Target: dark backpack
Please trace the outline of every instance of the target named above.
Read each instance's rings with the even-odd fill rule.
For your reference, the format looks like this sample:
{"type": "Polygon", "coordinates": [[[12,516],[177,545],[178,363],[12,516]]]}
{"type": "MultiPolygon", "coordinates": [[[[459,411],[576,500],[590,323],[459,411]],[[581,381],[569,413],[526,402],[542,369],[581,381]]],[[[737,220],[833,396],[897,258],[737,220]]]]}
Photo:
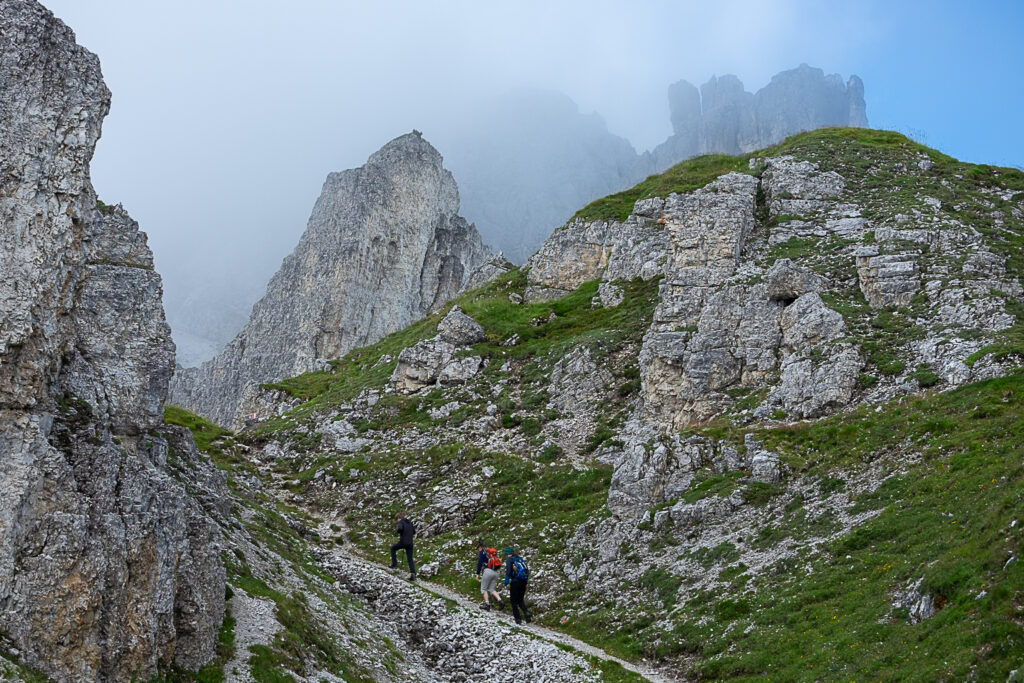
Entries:
{"type": "Polygon", "coordinates": [[[529,569],[525,559],[515,554],[512,558],[512,566],[511,579],[514,581],[528,581],[529,575],[529,569]]]}

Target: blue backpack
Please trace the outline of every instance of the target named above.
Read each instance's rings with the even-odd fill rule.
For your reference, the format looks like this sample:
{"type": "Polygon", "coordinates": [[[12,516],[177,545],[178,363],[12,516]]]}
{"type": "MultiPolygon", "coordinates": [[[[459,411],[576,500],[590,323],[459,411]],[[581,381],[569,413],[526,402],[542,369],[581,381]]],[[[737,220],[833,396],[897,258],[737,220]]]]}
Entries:
{"type": "Polygon", "coordinates": [[[528,581],[529,575],[529,569],[525,559],[518,555],[514,555],[512,558],[512,568],[511,579],[517,581],[528,581]]]}

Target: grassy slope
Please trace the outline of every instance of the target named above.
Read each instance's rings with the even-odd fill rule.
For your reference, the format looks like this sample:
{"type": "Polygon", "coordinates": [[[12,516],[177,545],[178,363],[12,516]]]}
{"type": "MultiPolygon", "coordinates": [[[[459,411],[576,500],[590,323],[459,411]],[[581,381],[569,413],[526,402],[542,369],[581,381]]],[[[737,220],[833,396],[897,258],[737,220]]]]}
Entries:
{"type": "MultiPolygon", "coordinates": [[[[834,472],[878,460],[894,462],[891,475],[880,488],[856,499],[856,510],[879,510],[879,515],[798,562],[787,563],[771,573],[754,577],[742,590],[690,597],[679,620],[680,648],[699,652],[696,671],[709,678],[775,678],[789,680],[829,677],[859,680],[1004,679],[1024,655],[1024,572],[1018,559],[1024,523],[1024,376],[1015,375],[972,385],[951,392],[890,405],[878,412],[868,408],[815,423],[756,432],[758,437],[780,452],[796,474],[830,483],[834,472]],[[910,624],[905,610],[893,608],[892,593],[918,579],[942,609],[920,624],[910,624]],[[896,464],[913,455],[910,466],[896,464]]],[[[768,533],[782,536],[800,533],[802,507],[795,505],[765,527],[768,533]]]]}
{"type": "MultiPolygon", "coordinates": [[[[657,295],[657,281],[624,283],[625,301],[616,308],[591,308],[590,301],[597,293],[597,282],[586,283],[574,292],[556,301],[514,305],[507,300],[509,292],[521,292],[525,286],[525,272],[514,270],[486,286],[454,300],[445,309],[375,343],[349,352],[345,357],[334,362],[330,372],[312,372],[265,386],[306,400],[297,407],[260,425],[256,435],[278,434],[306,421],[312,416],[333,410],[351,401],[364,389],[382,389],[395,368],[397,355],[404,348],[436,334],[437,325],[452,306],[459,306],[484,327],[488,340],[472,347],[472,353],[479,355],[489,364],[485,372],[493,378],[501,373],[499,359],[524,362],[530,366],[525,375],[537,384],[537,394],[544,386],[548,367],[567,349],[586,344],[600,357],[620,348],[628,342],[637,343],[648,325],[657,295]],[[520,341],[512,347],[501,344],[516,334],[520,341]]],[[[451,400],[432,393],[426,397],[390,397],[384,401],[404,418],[424,420],[426,409],[451,400]]]]}
{"type": "Polygon", "coordinates": [[[629,216],[636,201],[652,197],[664,197],[672,193],[683,193],[701,188],[719,176],[731,172],[748,172],[748,157],[713,154],[698,157],[681,162],[661,174],[653,175],[632,188],[595,200],[581,209],[574,215],[572,219],[623,221],[629,216]]]}
{"type": "MultiPolygon", "coordinates": [[[[779,565],[774,573],[752,577],[735,560],[735,548],[722,548],[716,561],[734,581],[714,594],[681,595],[685,601],[673,618],[673,631],[642,617],[621,628],[607,628],[622,611],[603,604],[592,619],[574,626],[583,636],[599,639],[624,654],[687,658],[696,674],[708,678],[768,678],[780,680],[850,679],[925,680],[973,678],[1002,680],[1024,657],[1024,579],[1017,559],[1002,568],[1010,557],[1017,557],[1023,519],[1011,528],[1024,506],[1024,480],[1021,475],[1024,378],[1013,376],[875,412],[870,408],[810,425],[756,432],[802,477],[819,478],[822,487],[842,489],[841,473],[876,459],[897,461],[920,453],[922,461],[888,479],[879,491],[856,502],[861,510],[879,510],[881,514],[818,552],[807,549],[803,562],[779,565]],[[933,618],[915,626],[892,603],[892,592],[917,579],[943,607],[933,618]]],[[[1022,199],[1024,176],[1019,170],[965,164],[888,131],[830,129],[798,135],[750,157],[790,153],[856,180],[854,190],[869,219],[911,213],[921,195],[939,198],[945,212],[982,232],[993,250],[1006,256],[1008,270],[1019,277],[1024,270],[1024,235],[995,226],[999,212],[1011,226],[1012,203],[982,191],[995,185],[1014,191],[1013,202],[1022,199]],[[918,153],[928,154],[934,165],[928,176],[903,176],[897,185],[884,167],[918,153]]],[[[877,373],[895,373],[903,370],[891,350],[918,332],[910,321],[915,310],[869,312],[858,290],[828,300],[865,341],[864,348],[877,373]]],[[[652,195],[651,188],[682,178],[677,191],[686,191],[686,175],[726,163],[708,159],[683,162],[662,178],[592,204],[577,215],[590,218],[625,218],[628,201],[652,195]],[[601,213],[612,206],[618,214],[601,213]]],[[[748,539],[755,548],[829,531],[828,520],[809,518],[798,499],[748,539]]],[[[1024,353],[1024,329],[1020,322],[967,362],[989,354],[1004,356],[1024,353]]],[[[671,606],[680,577],[649,572],[637,588],[671,606]]],[[[806,259],[822,248],[815,239],[803,244],[780,244],[770,256],[806,259]]],[[[694,487],[693,499],[711,492],[726,496],[736,487],[729,477],[713,476],[694,487]]],[[[706,435],[742,441],[742,431],[726,427],[704,429],[706,435]]],[[[1009,305],[1022,321],[1020,304],[1009,305]]],[[[931,379],[922,368],[922,385],[931,379]]]]}
{"type": "MultiPolygon", "coordinates": [[[[383,397],[373,418],[357,426],[378,438],[391,430],[441,428],[481,414],[492,399],[501,409],[505,426],[521,430],[529,439],[530,449],[516,454],[490,452],[452,436],[445,444],[423,450],[375,449],[348,457],[317,457],[315,443],[303,463],[281,462],[280,473],[289,477],[291,489],[302,493],[308,504],[323,509],[335,507],[342,497],[353,540],[366,554],[378,554],[391,540],[381,523],[401,509],[428,523],[434,520],[427,512],[434,490],[487,465],[494,473],[485,483],[488,492],[483,510],[458,528],[420,541],[417,552],[421,562],[463,554],[466,561],[443,565],[437,577],[442,583],[474,593],[466,574],[474,558],[466,540],[486,534],[489,542],[499,546],[529,542],[539,561],[558,562],[566,542],[578,524],[603,513],[611,476],[611,467],[594,463],[583,470],[561,460],[558,448],[543,448],[542,425],[558,416],[547,410],[547,375],[551,364],[572,347],[587,345],[598,360],[632,345],[632,362],[617,378],[619,399],[606,406],[609,421],[623,408],[630,394],[636,390],[635,353],[654,307],[658,281],[623,283],[625,298],[618,308],[592,308],[589,303],[596,293],[596,283],[586,283],[573,293],[557,301],[525,305],[509,303],[508,291],[523,291],[524,274],[515,272],[454,302],[483,325],[489,338],[472,349],[490,362],[482,380],[489,385],[502,379],[511,380],[522,390],[483,398],[461,397],[464,405],[448,419],[430,420],[426,410],[452,401],[452,393],[436,390],[423,395],[383,397]],[[318,492],[312,478],[321,471],[344,484],[358,471],[353,491],[340,497],[334,490],[318,492]],[[405,484],[403,471],[416,466],[425,479],[416,485],[405,484]],[[403,498],[379,497],[376,489],[363,484],[403,491],[403,498]],[[516,334],[520,343],[508,348],[501,343],[516,334]],[[506,360],[516,364],[515,370],[501,370],[506,360]],[[553,313],[556,318],[536,325],[553,313]]],[[[278,420],[265,423],[257,433],[262,439],[275,434],[302,450],[302,437],[289,430],[312,414],[333,409],[353,398],[352,387],[382,387],[395,363],[374,366],[383,353],[395,354],[409,340],[434,334],[437,315],[415,330],[407,330],[345,356],[335,373],[310,373],[273,386],[309,400],[278,420]]],[[[592,450],[614,433],[605,426],[597,430],[586,447],[592,450]]]]}

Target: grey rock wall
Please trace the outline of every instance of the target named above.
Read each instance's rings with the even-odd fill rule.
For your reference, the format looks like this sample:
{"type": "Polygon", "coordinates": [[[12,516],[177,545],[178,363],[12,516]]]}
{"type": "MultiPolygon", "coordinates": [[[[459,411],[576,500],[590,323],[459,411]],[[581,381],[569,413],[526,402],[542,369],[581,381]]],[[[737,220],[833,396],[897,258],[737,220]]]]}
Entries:
{"type": "Polygon", "coordinates": [[[143,233],[121,208],[99,212],[87,169],[110,99],[96,57],[76,44],[73,33],[40,4],[26,0],[0,0],[0,263],[0,631],[26,664],[58,680],[126,680],[175,665],[195,670],[212,657],[224,607],[224,573],[208,514],[165,469],[169,450],[187,451],[189,438],[165,430],[162,414],[175,351],[161,306],[161,284],[143,233]]]}
{"type": "Polygon", "coordinates": [[[171,401],[227,426],[236,422],[239,403],[260,384],[312,370],[316,359],[341,357],[348,350],[375,341],[410,324],[454,297],[491,256],[474,227],[459,216],[459,192],[439,153],[416,132],[398,137],[373,154],[363,167],[329,175],[300,242],[269,283],[266,295],[255,305],[246,327],[213,359],[196,368],[180,370],[171,382],[171,401]]]}

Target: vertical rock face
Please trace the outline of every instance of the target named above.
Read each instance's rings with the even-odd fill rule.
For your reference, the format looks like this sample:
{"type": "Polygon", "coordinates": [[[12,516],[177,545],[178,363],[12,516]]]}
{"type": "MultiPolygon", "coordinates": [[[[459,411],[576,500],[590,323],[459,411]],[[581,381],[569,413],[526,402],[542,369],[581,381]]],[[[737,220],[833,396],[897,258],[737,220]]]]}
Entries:
{"type": "Polygon", "coordinates": [[[822,70],[804,64],[797,68],[776,74],[769,84],[754,94],[745,91],[744,86],[736,76],[713,77],[698,90],[687,81],[680,81],[669,87],[669,102],[674,135],[641,159],[639,164],[648,173],[659,172],[686,158],[709,153],[739,154],[770,146],[795,133],[830,126],[867,127],[863,81],[852,75],[846,84],[836,73],[826,76],[822,70]]]}
{"type": "Polygon", "coordinates": [[[670,244],[667,276],[660,289],[661,298],[641,354],[645,406],[664,423],[682,423],[691,413],[703,416],[716,410],[709,399],[716,392],[739,381],[742,372],[760,371],[765,355],[774,363],[774,353],[760,350],[778,342],[773,320],[781,306],[768,302],[739,300],[724,284],[736,270],[744,242],[753,229],[757,179],[745,174],[726,174],[702,190],[686,195],[669,195],[663,208],[670,244]]]}
{"type": "Polygon", "coordinates": [[[454,297],[489,256],[475,228],[458,215],[459,193],[452,175],[443,167],[441,155],[416,132],[391,140],[359,168],[329,175],[300,242],[268,285],[266,294],[254,307],[245,329],[215,358],[196,369],[181,370],[172,381],[172,401],[226,425],[233,423],[240,401],[260,384],[311,370],[317,358],[332,358],[403,328],[454,297]]]}
{"type": "Polygon", "coordinates": [[[26,0],[0,0],[0,331],[0,633],[28,664],[60,680],[128,680],[134,675],[148,678],[160,666],[199,667],[212,657],[223,612],[224,573],[212,527],[203,511],[164,469],[171,436],[177,450],[187,446],[180,435],[166,431],[161,414],[175,353],[161,307],[161,284],[143,233],[121,208],[100,212],[87,170],[110,99],[96,57],[76,44],[73,33],[39,4],[26,0]]]}

